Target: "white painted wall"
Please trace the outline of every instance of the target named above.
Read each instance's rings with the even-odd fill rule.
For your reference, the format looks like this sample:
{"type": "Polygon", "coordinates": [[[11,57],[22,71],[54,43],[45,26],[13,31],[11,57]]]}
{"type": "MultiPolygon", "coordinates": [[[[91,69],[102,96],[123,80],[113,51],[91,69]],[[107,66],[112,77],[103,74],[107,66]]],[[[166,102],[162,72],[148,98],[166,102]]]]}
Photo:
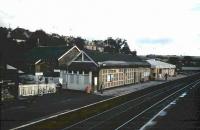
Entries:
{"type": "Polygon", "coordinates": [[[56,84],[52,84],[54,83],[50,84],[31,84],[23,85],[19,85],[19,96],[28,96],[41,95],[51,93],[56,93],[56,84]]]}
{"type": "Polygon", "coordinates": [[[67,79],[68,77],[68,80],[67,89],[76,90],[78,90],[85,91],[85,90],[87,86],[91,86],[91,76],[90,76],[87,74],[68,74],[67,79]]]}

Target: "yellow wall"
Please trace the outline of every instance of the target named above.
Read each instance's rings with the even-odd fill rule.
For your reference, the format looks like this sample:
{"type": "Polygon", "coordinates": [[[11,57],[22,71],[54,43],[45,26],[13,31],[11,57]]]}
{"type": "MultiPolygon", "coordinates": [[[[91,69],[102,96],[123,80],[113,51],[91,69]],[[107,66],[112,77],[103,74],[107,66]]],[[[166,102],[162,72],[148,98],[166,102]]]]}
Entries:
{"type": "Polygon", "coordinates": [[[151,68],[151,77],[155,79],[159,79],[159,78],[163,79],[165,74],[168,74],[168,76],[174,76],[175,74],[175,69],[173,68],[151,68]],[[161,74],[161,77],[159,77],[159,74],[161,74]],[[155,75],[152,74],[156,73],[155,74],[155,75]]]}
{"type": "Polygon", "coordinates": [[[149,78],[148,74],[150,74],[150,69],[148,68],[118,68],[114,69],[101,69],[99,72],[99,85],[100,87],[102,83],[104,88],[109,88],[113,87],[118,86],[129,84],[137,83],[139,82],[148,80],[149,78]]]}

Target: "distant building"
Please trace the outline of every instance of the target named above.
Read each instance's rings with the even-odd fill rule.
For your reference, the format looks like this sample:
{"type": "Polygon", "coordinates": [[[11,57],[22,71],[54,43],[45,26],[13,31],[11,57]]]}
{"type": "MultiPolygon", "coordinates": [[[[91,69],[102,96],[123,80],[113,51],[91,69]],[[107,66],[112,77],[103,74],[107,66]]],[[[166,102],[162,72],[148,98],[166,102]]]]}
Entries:
{"type": "Polygon", "coordinates": [[[100,52],[104,52],[104,47],[102,42],[95,42],[91,41],[93,42],[87,42],[84,47],[85,48],[89,50],[99,51],[100,52]]]}
{"type": "Polygon", "coordinates": [[[2,65],[1,63],[0,70],[0,76],[1,74],[0,78],[1,92],[1,101],[7,100],[11,99],[19,97],[18,96],[18,92],[19,78],[19,74],[25,73],[24,72],[11,65],[4,63],[2,65]]]}
{"type": "Polygon", "coordinates": [[[27,30],[21,28],[17,28],[12,31],[9,31],[7,37],[8,38],[10,38],[14,40],[18,43],[22,42],[26,42],[27,39],[31,36],[31,32],[27,30]]]}

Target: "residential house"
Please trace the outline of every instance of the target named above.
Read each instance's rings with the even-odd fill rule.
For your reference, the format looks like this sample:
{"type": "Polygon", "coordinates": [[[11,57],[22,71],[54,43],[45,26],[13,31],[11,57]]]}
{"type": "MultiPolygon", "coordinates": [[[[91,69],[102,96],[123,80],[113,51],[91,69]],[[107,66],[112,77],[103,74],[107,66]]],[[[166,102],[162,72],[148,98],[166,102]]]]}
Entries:
{"type": "Polygon", "coordinates": [[[93,50],[96,51],[96,50],[100,52],[103,52],[104,50],[103,41],[93,41],[91,42],[87,42],[84,47],[85,48],[89,50],[93,50]]]}
{"type": "Polygon", "coordinates": [[[9,31],[7,37],[12,39],[16,41],[17,43],[26,42],[27,39],[31,36],[31,32],[22,28],[17,28],[12,31],[9,31]]]}

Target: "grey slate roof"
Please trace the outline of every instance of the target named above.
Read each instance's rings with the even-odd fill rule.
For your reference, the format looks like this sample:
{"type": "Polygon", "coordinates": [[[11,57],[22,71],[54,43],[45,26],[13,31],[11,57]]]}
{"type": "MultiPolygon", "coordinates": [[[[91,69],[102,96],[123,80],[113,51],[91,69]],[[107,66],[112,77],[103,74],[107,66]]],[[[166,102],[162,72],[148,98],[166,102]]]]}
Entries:
{"type": "Polygon", "coordinates": [[[144,67],[150,67],[150,64],[144,60],[143,60],[137,56],[134,56],[125,54],[113,53],[101,52],[88,50],[84,50],[86,53],[87,54],[98,64],[104,66],[127,66],[144,67]]]}
{"type": "Polygon", "coordinates": [[[41,59],[43,60],[44,59],[53,58],[57,59],[70,49],[71,49],[71,47],[63,46],[61,47],[38,47],[31,50],[23,55],[24,60],[32,62],[35,62],[41,59]]]}

